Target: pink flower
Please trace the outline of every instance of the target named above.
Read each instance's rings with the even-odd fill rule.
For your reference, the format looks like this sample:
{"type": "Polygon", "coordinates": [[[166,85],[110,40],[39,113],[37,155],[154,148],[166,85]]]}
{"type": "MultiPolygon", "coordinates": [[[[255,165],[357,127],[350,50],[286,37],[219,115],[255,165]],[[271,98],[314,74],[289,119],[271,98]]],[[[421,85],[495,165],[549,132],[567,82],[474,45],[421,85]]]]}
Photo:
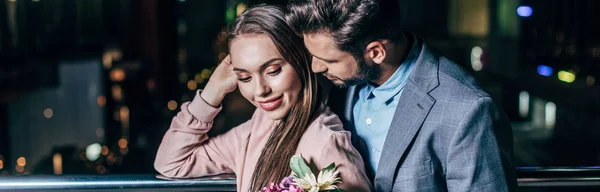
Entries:
{"type": "Polygon", "coordinates": [[[268,186],[262,187],[264,188],[260,191],[263,192],[280,192],[281,190],[278,185],[277,185],[273,183],[272,183],[268,186]]]}
{"type": "Polygon", "coordinates": [[[299,187],[298,186],[293,184],[294,182],[293,178],[291,177],[286,177],[278,184],[272,183],[268,186],[263,187],[261,191],[259,192],[303,192],[303,190],[299,187]]]}
{"type": "Polygon", "coordinates": [[[292,177],[287,177],[285,178],[280,182],[279,187],[283,189],[286,189],[290,187],[294,181],[292,177]]]}
{"type": "Polygon", "coordinates": [[[286,190],[282,190],[282,192],[303,192],[303,190],[299,187],[296,185],[290,185],[290,187],[286,190]]]}

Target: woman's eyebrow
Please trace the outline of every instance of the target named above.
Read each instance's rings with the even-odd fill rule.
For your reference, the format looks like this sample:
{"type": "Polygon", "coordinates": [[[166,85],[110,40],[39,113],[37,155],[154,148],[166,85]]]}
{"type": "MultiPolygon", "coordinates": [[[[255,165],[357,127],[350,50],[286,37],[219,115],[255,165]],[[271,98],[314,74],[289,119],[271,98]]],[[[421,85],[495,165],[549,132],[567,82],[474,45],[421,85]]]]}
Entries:
{"type": "MultiPolygon", "coordinates": [[[[273,58],[267,61],[262,64],[261,63],[260,69],[261,71],[268,67],[272,62],[280,60],[284,60],[281,58],[273,58]]],[[[240,68],[233,68],[234,72],[249,72],[246,69],[240,68]]]]}

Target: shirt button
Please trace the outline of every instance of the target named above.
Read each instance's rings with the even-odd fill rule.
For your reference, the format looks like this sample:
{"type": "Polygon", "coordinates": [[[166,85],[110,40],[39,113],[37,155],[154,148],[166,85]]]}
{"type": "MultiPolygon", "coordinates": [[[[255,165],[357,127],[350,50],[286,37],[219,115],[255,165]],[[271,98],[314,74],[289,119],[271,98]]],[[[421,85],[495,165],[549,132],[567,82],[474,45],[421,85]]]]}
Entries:
{"type": "Polygon", "coordinates": [[[372,121],[371,118],[367,118],[366,120],[366,124],[369,125],[373,122],[372,121]]]}

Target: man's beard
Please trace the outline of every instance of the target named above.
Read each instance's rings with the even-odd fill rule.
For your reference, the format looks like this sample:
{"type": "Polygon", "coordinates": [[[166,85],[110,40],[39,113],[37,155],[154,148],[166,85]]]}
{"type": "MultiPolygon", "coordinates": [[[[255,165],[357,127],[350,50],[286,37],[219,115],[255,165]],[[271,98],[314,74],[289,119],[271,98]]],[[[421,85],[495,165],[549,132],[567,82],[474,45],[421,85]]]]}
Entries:
{"type": "Polygon", "coordinates": [[[326,76],[335,78],[341,81],[342,82],[338,82],[332,81],[334,85],[340,88],[344,88],[348,86],[351,86],[360,84],[365,82],[374,80],[379,78],[381,69],[376,65],[374,64],[371,65],[365,62],[363,58],[357,58],[357,62],[358,68],[357,72],[351,77],[347,79],[343,79],[327,74],[323,74],[326,76]]]}

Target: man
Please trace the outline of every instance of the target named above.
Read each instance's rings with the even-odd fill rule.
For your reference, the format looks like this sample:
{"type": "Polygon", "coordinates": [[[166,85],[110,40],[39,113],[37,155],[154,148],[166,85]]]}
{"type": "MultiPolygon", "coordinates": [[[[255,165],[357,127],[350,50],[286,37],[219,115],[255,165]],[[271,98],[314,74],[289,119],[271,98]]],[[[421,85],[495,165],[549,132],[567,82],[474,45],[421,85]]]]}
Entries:
{"type": "Polygon", "coordinates": [[[340,87],[348,86],[348,94],[344,116],[355,139],[354,144],[363,156],[377,191],[513,191],[518,188],[512,160],[513,152],[511,127],[504,113],[478,85],[474,79],[453,62],[432,52],[430,47],[412,33],[403,32],[394,20],[398,18],[399,6],[396,0],[298,0],[290,2],[286,19],[304,39],[305,45],[313,56],[312,69],[315,73],[320,73],[340,87]]]}

